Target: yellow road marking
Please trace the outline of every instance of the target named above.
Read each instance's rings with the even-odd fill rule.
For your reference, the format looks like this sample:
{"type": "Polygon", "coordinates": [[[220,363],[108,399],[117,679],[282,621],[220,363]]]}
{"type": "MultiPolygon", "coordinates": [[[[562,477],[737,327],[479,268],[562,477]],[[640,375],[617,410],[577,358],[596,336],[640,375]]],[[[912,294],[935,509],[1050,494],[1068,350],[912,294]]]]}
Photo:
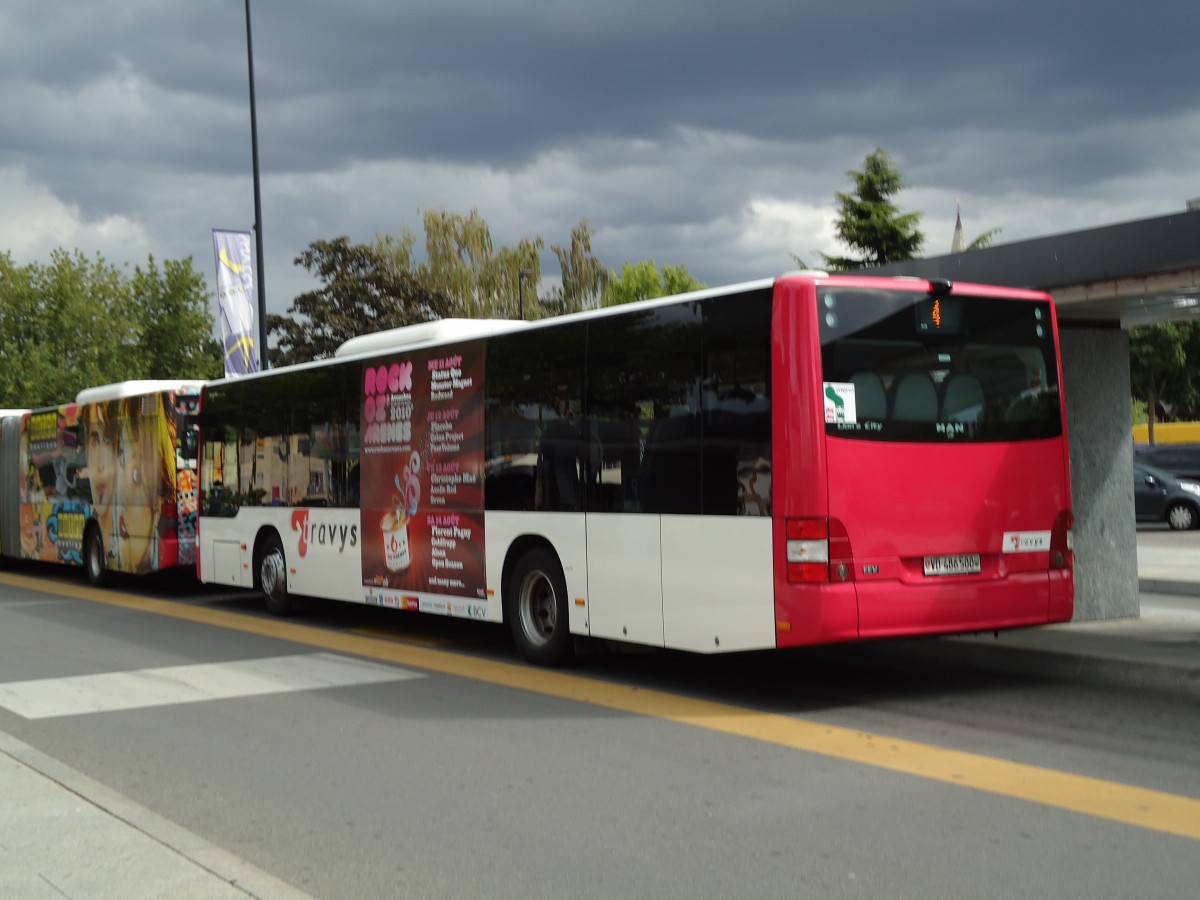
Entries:
{"type": "Polygon", "coordinates": [[[607,683],[568,673],[461,656],[453,652],[365,636],[326,631],[315,627],[276,619],[263,619],[206,607],[186,605],[78,585],[65,585],[12,574],[0,574],[0,582],[17,587],[186,620],[498,685],[638,715],[660,719],[1031,802],[1200,841],[1200,800],[1157,791],[900,739],[631,686],[607,683]]]}

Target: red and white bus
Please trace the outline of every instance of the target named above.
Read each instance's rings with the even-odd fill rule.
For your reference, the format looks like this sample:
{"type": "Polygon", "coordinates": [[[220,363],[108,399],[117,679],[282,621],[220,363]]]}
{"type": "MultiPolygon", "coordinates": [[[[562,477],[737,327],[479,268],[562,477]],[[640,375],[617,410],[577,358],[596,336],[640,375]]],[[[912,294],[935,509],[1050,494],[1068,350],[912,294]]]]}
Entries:
{"type": "Polygon", "coordinates": [[[534,662],[559,663],[583,636],[701,652],[727,652],[889,636],[986,630],[1068,620],[1073,610],[1070,479],[1055,311],[1049,295],[1005,287],[806,273],[527,323],[449,320],[353,339],[333,359],[207,384],[202,399],[200,578],[207,582],[261,589],[274,612],[287,612],[295,594],[508,623],[521,652],[534,662]]]}
{"type": "Polygon", "coordinates": [[[0,557],[83,565],[91,582],[102,585],[110,572],[138,575],[196,563],[197,433],[194,421],[202,382],[142,380],[81,390],[73,403],[0,416],[0,557]]]}

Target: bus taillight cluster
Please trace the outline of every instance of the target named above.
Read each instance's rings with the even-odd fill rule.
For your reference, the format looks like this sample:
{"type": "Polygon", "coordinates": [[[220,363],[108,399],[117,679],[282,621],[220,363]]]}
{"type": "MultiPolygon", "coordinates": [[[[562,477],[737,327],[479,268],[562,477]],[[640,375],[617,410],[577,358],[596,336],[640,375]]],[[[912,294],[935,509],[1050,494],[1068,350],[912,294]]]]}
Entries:
{"type": "Polygon", "coordinates": [[[788,519],[786,523],[786,544],[787,578],[789,583],[824,583],[829,581],[829,520],[824,518],[807,518],[803,519],[788,519]]]}

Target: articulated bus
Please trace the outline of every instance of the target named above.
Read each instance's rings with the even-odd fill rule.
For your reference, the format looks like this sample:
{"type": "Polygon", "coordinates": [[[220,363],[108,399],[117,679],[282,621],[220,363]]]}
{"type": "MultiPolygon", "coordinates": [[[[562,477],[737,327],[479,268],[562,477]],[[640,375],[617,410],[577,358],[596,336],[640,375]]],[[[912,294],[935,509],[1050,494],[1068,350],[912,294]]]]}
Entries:
{"type": "Polygon", "coordinates": [[[73,403],[29,411],[8,411],[0,419],[0,557],[83,566],[91,583],[101,585],[112,572],[138,575],[196,563],[197,487],[196,460],[199,435],[194,421],[200,398],[201,381],[133,381],[81,390],[73,403]]]}
{"type": "Polygon", "coordinates": [[[327,360],[206,384],[201,405],[200,578],[205,582],[259,589],[272,612],[285,613],[299,594],[508,624],[523,656],[549,665],[569,659],[581,637],[703,652],[729,652],[891,636],[988,630],[1069,620],[1073,611],[1072,510],[1056,319],[1052,299],[1045,293],[941,281],[803,274],[530,322],[446,320],[353,339],[327,360]]]}

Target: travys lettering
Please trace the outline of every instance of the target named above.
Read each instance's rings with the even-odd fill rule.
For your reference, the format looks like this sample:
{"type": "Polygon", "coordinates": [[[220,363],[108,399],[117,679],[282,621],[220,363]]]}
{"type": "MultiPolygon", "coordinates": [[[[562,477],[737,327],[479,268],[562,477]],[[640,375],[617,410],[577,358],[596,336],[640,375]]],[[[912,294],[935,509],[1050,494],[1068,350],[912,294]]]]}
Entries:
{"type": "Polygon", "coordinates": [[[358,524],[342,524],[310,521],[309,510],[299,510],[293,513],[291,523],[292,531],[299,534],[298,553],[302,558],[307,556],[310,544],[319,547],[336,548],[339,553],[345,552],[347,547],[356,547],[358,542],[358,524]]]}

